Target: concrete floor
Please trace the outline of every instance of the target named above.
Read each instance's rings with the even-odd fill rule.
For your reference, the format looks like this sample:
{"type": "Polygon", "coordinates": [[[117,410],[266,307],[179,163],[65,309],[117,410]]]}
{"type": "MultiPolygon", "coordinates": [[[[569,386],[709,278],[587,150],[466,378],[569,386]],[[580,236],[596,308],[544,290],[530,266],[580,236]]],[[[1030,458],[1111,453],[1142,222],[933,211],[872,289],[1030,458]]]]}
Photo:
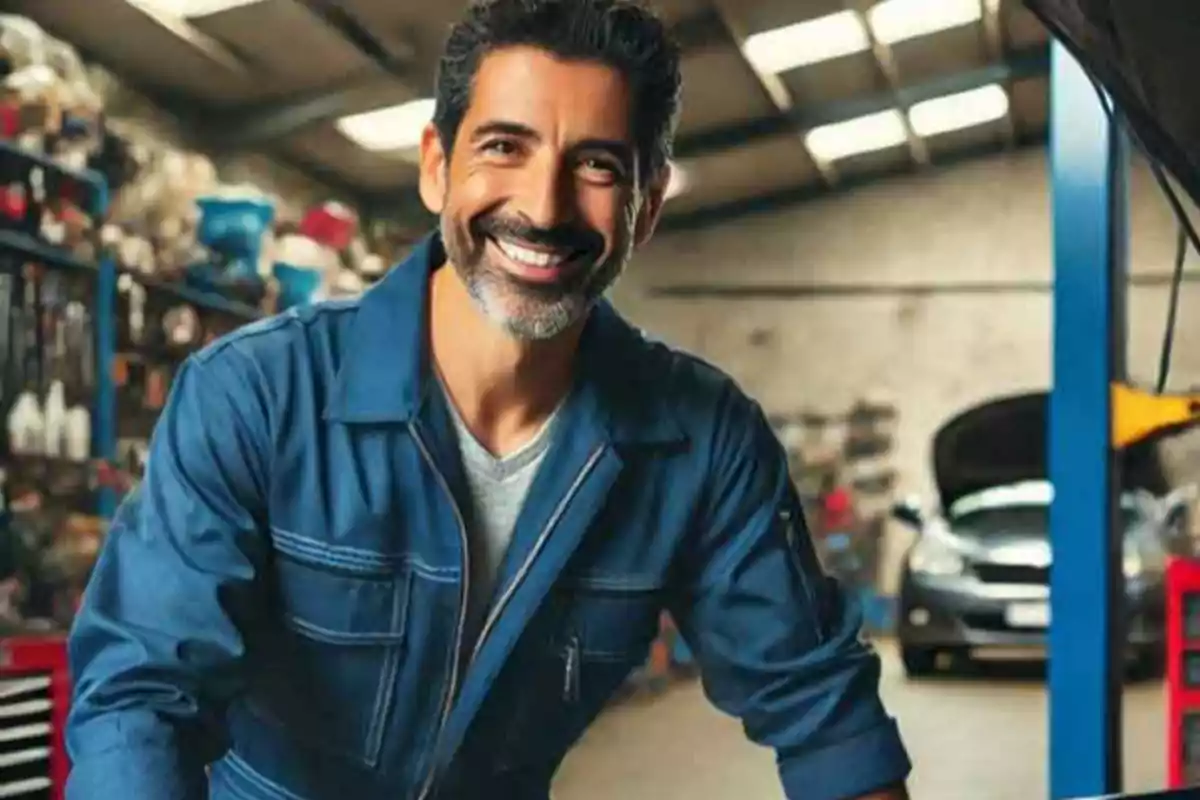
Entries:
{"type": "MultiPolygon", "coordinates": [[[[914,800],[1029,800],[1046,797],[1046,687],[1037,669],[989,668],[979,673],[912,683],[905,679],[894,650],[886,644],[879,645],[884,659],[884,696],[890,710],[898,720],[916,766],[910,786],[914,800]]],[[[780,800],[782,793],[775,778],[772,753],[745,741],[739,724],[710,709],[697,684],[684,683],[658,697],[631,700],[606,713],[566,761],[555,785],[555,800],[726,800],[739,796],[749,800],[780,800]]],[[[1150,791],[1165,784],[1165,698],[1162,684],[1134,684],[1127,689],[1124,707],[1126,791],[1150,791]]]]}

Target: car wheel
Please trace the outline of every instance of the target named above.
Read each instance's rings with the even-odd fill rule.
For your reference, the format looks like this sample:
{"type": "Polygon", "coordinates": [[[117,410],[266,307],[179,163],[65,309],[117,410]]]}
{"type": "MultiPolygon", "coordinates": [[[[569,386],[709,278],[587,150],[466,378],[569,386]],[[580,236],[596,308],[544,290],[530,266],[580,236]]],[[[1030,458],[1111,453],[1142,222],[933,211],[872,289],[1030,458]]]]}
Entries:
{"type": "Polygon", "coordinates": [[[935,649],[901,645],[901,657],[906,674],[911,678],[923,677],[933,674],[936,670],[938,653],[935,649]]]}

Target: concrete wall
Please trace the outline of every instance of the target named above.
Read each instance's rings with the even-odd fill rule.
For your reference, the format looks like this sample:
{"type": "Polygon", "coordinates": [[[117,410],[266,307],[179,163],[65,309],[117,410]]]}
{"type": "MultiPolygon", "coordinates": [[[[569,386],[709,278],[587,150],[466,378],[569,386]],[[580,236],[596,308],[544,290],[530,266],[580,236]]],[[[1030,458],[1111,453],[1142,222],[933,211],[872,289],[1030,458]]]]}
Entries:
{"type": "MultiPolygon", "coordinates": [[[[722,365],[773,414],[807,409],[836,414],[863,395],[892,400],[899,411],[894,456],[900,494],[933,492],[928,465],[930,435],[956,411],[994,395],[1049,386],[1051,341],[1051,239],[1046,154],[1034,148],[919,176],[897,179],[831,199],[757,216],[698,232],[663,235],[642,252],[614,294],[619,305],[636,321],[665,340],[722,365]],[[778,284],[816,289],[835,285],[848,292],[777,299],[667,299],[653,296],[649,288],[695,283],[778,284]],[[1003,291],[969,291],[963,283],[1018,284],[1003,291]],[[881,291],[881,287],[908,287],[923,285],[923,292],[881,291]]],[[[1168,209],[1147,170],[1138,165],[1131,179],[1131,272],[1143,279],[1170,274],[1176,233],[1168,209]]],[[[1168,296],[1164,285],[1134,285],[1129,292],[1129,365],[1134,380],[1153,382],[1168,296]]],[[[1200,285],[1184,285],[1172,384],[1177,387],[1200,384],[1200,285]]],[[[909,539],[903,529],[892,525],[884,550],[885,591],[892,590],[900,556],[909,539]]]]}

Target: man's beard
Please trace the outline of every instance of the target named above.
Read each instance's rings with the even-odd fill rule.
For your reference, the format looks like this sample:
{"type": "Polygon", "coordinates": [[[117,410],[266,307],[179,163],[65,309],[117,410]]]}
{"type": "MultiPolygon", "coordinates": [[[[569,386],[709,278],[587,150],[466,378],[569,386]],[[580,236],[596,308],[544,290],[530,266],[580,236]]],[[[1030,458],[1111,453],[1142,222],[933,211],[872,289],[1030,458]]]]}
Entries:
{"type": "Polygon", "coordinates": [[[469,230],[457,226],[444,214],[440,226],[445,250],[469,293],[483,313],[516,339],[530,341],[552,339],[582,320],[621,274],[632,250],[629,236],[622,237],[623,244],[605,257],[603,251],[603,238],[594,231],[577,226],[563,226],[552,229],[539,229],[522,221],[490,214],[475,220],[469,230]],[[498,263],[499,257],[488,245],[489,240],[505,238],[572,252],[566,270],[558,282],[544,284],[523,281],[498,263]]]}

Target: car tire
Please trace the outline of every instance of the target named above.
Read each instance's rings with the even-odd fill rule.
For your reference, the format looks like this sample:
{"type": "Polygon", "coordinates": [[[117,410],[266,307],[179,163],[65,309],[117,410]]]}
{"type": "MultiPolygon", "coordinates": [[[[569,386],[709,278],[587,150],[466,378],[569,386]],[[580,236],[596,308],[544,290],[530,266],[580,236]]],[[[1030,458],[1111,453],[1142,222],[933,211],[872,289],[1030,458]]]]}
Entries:
{"type": "Polygon", "coordinates": [[[938,653],[935,649],[905,645],[901,645],[901,656],[906,675],[910,678],[918,678],[932,675],[936,670],[938,653]]]}

